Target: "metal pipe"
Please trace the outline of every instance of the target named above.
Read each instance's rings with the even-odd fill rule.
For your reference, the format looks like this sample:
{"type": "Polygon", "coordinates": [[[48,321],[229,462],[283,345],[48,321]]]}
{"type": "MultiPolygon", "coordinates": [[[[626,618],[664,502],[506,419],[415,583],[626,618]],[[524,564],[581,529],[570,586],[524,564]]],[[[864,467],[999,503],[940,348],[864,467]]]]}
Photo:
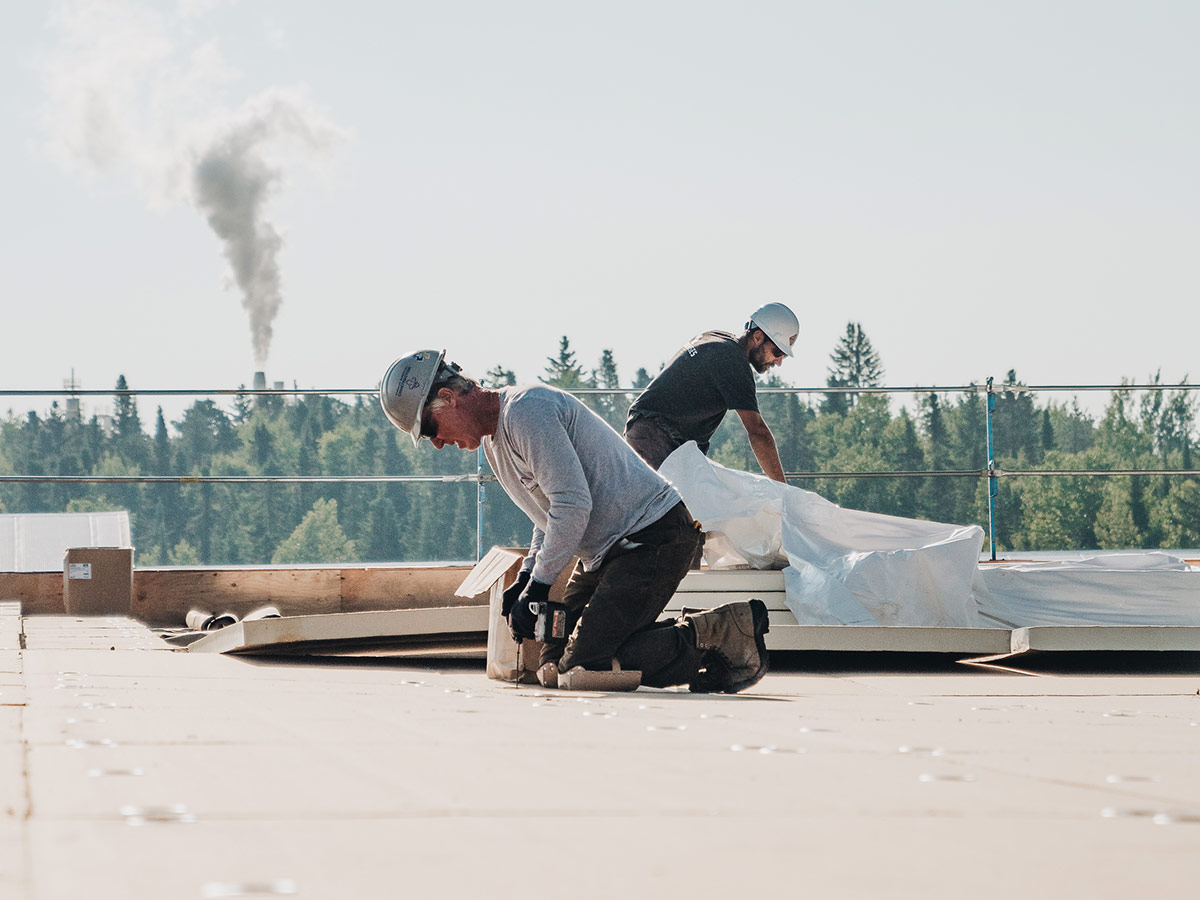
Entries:
{"type": "Polygon", "coordinates": [[[354,476],[121,476],[8,475],[0,476],[0,483],[80,483],[103,484],[282,484],[428,482],[456,483],[495,480],[494,476],[468,473],[459,475],[395,476],[384,475],[354,476]]]}
{"type": "Polygon", "coordinates": [[[482,558],[483,524],[485,495],[483,466],[485,457],[482,445],[477,448],[477,507],[476,530],[476,561],[482,558]]]}
{"type": "Polygon", "coordinates": [[[989,535],[992,562],[996,560],[995,515],[995,509],[998,483],[994,458],[993,433],[993,417],[995,409],[995,394],[993,390],[993,378],[989,376],[986,383],[987,391],[986,415],[987,453],[987,466],[989,487],[988,496],[988,513],[989,535]]]}

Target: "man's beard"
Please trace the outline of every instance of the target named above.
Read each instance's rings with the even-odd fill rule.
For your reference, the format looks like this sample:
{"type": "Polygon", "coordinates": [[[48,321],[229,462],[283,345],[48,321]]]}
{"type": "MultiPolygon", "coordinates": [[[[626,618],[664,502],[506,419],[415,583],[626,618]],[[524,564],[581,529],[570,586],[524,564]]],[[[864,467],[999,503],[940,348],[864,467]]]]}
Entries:
{"type": "Polygon", "coordinates": [[[757,373],[762,374],[767,372],[771,366],[770,362],[767,358],[767,352],[764,344],[753,351],[750,357],[750,363],[757,373]]]}

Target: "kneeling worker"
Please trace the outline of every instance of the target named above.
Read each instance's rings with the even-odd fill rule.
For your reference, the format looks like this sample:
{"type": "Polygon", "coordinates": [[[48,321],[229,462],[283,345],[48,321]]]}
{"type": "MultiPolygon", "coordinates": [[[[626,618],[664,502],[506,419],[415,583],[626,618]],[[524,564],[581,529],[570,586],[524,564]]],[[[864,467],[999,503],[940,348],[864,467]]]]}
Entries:
{"type": "Polygon", "coordinates": [[[754,372],[762,374],[792,355],[800,324],[794,313],[782,303],[768,303],[754,312],[740,337],[724,331],[707,331],[694,338],[678,352],[632,404],[625,430],[626,439],[656,471],[669,454],[689,440],[694,440],[705,454],[710,441],[729,408],[737,411],[763,473],[776,481],[786,482],[784,471],[773,435],[758,410],[754,372]]]}
{"type": "Polygon", "coordinates": [[[662,687],[688,683],[694,690],[736,692],[755,684],[768,670],[768,658],[763,637],[768,628],[767,611],[760,599],[736,603],[658,623],[658,618],[685,575],[700,540],[699,529],[675,489],[650,468],[604,421],[571,395],[546,385],[485,389],[436,351],[420,351],[400,358],[387,370],[380,388],[381,405],[389,420],[412,437],[415,446],[426,436],[438,450],[450,444],[470,451],[482,446],[500,485],[534,523],[533,539],[516,583],[505,592],[505,613],[515,639],[533,637],[537,606],[573,556],[580,557],[562,599],[567,606],[566,645],[545,644],[542,672],[567,671],[575,667],[607,672],[615,659],[622,668],[641,670],[643,685],[662,687]]]}

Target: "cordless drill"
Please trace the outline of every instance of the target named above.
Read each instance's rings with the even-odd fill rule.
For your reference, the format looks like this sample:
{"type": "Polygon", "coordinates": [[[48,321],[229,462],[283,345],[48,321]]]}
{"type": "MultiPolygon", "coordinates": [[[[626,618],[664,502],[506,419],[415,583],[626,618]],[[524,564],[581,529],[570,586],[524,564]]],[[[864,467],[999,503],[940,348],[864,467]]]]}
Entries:
{"type": "MultiPolygon", "coordinates": [[[[534,628],[534,640],[557,645],[566,643],[567,638],[566,633],[567,607],[563,603],[547,600],[537,602],[537,616],[534,628]]],[[[524,640],[517,640],[517,659],[515,679],[519,683],[523,671],[522,654],[524,640]]]]}
{"type": "Polygon", "coordinates": [[[534,634],[536,640],[551,644],[564,644],[567,639],[566,634],[567,608],[565,604],[549,600],[539,602],[534,634]]]}

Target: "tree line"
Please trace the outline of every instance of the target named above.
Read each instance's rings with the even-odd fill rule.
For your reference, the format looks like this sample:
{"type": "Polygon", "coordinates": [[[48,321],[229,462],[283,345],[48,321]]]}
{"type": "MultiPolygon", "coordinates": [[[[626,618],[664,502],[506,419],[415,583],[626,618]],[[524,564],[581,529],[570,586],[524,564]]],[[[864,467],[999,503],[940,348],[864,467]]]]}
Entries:
{"type": "MultiPolygon", "coordinates": [[[[106,484],[0,483],[0,512],[24,513],[128,509],[139,566],[447,560],[475,557],[477,509],[475,484],[448,482],[266,484],[106,484]]],[[[345,401],[317,395],[257,397],[238,395],[227,410],[211,400],[199,400],[168,425],[160,406],[147,430],[134,395],[117,395],[111,417],[69,415],[56,403],[43,413],[8,414],[0,423],[0,475],[123,476],[456,475],[476,472],[476,453],[416,448],[383,417],[373,394],[345,401]]],[[[1001,470],[1142,470],[1147,475],[1000,478],[995,532],[1002,551],[1200,547],[1200,477],[1153,474],[1154,470],[1193,469],[1197,399],[1184,390],[1115,391],[1098,420],[1072,403],[1038,400],[1020,389],[997,395],[993,423],[994,460],[1001,470]]],[[[985,393],[925,394],[894,411],[887,395],[853,390],[882,385],[883,361],[858,323],[850,323],[831,353],[826,387],[839,389],[810,399],[794,393],[760,393],[760,408],[775,434],[786,472],[983,471],[987,465],[985,393]]],[[[794,478],[794,482],[848,508],[988,527],[987,479],[965,476],[794,478]]],[[[622,387],[614,354],[606,349],[594,369],[584,368],[564,335],[539,380],[567,390],[622,387]]],[[[529,540],[530,524],[495,484],[484,484],[482,544],[524,546],[529,540]]],[[[729,416],[712,440],[709,457],[729,467],[759,471],[748,441],[736,417],[729,416]]],[[[633,391],[581,398],[620,432],[633,397],[653,376],[642,367],[632,380],[633,391]]],[[[515,372],[497,364],[483,378],[489,387],[517,383],[515,372]]],[[[789,387],[774,373],[760,380],[763,387],[789,387]]],[[[1007,372],[1006,384],[1018,385],[1016,371],[1007,372]]],[[[115,387],[129,389],[122,375],[115,387]]]]}

